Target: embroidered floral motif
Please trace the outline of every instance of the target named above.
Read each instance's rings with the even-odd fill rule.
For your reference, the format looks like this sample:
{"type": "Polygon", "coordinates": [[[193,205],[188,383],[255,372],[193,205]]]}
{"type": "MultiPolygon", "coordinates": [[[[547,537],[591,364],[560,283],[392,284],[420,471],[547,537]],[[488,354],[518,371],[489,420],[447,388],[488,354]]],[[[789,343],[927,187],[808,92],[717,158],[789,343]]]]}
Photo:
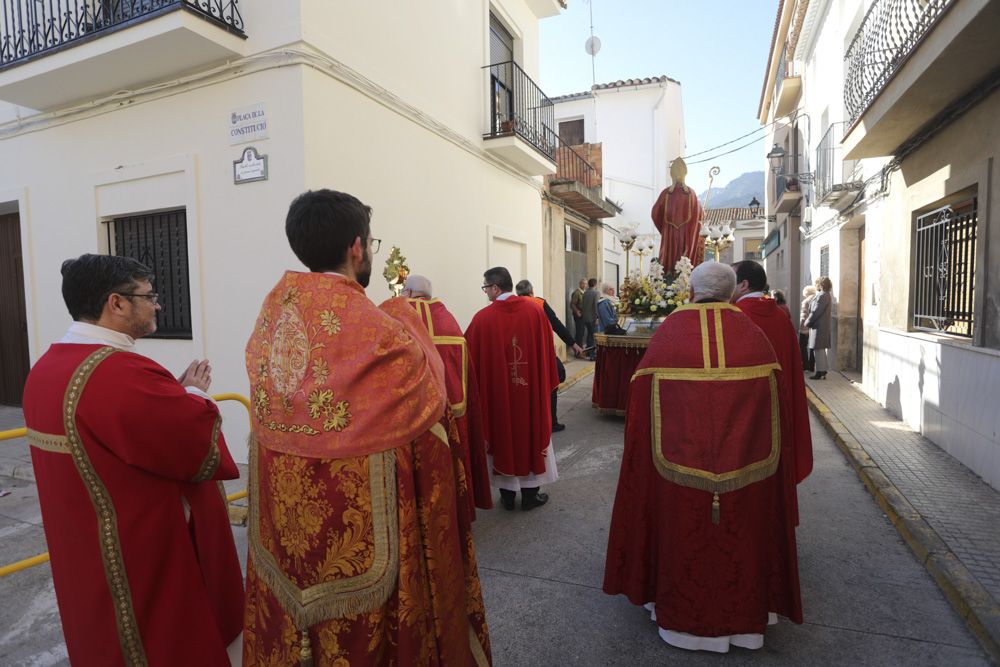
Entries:
{"type": "Polygon", "coordinates": [[[297,287],[289,287],[283,294],[281,298],[281,305],[298,304],[299,302],[299,291],[297,287]]]}
{"type": "Polygon", "coordinates": [[[270,324],[270,313],[264,312],[260,320],[259,327],[259,333],[266,333],[269,328],[270,324]]]}
{"type": "Polygon", "coordinates": [[[299,388],[308,368],[310,346],[301,315],[294,305],[288,304],[282,309],[281,314],[275,325],[269,356],[269,368],[272,387],[279,395],[292,396],[299,388]]]}
{"type": "Polygon", "coordinates": [[[267,415],[271,413],[270,398],[268,392],[263,386],[259,386],[254,390],[253,399],[254,412],[259,421],[263,421],[267,415]]]}
{"type": "Polygon", "coordinates": [[[311,392],[308,397],[308,406],[310,418],[317,419],[322,415],[330,416],[334,410],[333,399],[333,391],[330,389],[316,389],[311,392]]]}
{"type": "Polygon", "coordinates": [[[324,384],[331,373],[327,362],[323,357],[318,357],[313,361],[312,368],[312,377],[315,384],[320,385],[324,384]]]}
{"type": "Polygon", "coordinates": [[[353,417],[349,410],[349,403],[346,401],[339,401],[333,408],[331,415],[324,422],[324,430],[328,431],[332,430],[340,432],[347,428],[352,423],[353,417]]]}
{"type": "Polygon", "coordinates": [[[325,310],[320,313],[320,319],[321,327],[325,330],[328,335],[333,335],[338,334],[341,330],[341,318],[335,313],[329,310],[325,310]]]}
{"type": "Polygon", "coordinates": [[[292,399],[283,395],[280,399],[282,409],[286,414],[290,416],[294,414],[294,405],[292,399]]]}
{"type": "Polygon", "coordinates": [[[307,459],[291,456],[276,456],[270,469],[269,480],[271,488],[271,515],[281,546],[289,556],[297,561],[305,557],[309,550],[317,548],[320,544],[319,535],[325,522],[333,514],[329,502],[326,498],[326,482],[316,480],[307,459]]]}

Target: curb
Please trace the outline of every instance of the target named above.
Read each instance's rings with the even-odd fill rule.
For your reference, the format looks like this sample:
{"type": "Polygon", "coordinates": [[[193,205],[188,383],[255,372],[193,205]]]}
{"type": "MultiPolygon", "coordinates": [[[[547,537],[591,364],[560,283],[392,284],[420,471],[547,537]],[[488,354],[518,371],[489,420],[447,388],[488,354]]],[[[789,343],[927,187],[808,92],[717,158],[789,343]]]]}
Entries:
{"type": "Polygon", "coordinates": [[[594,373],[595,365],[590,363],[581,370],[577,372],[572,376],[567,377],[567,379],[557,387],[558,392],[561,393],[568,389],[584,378],[594,373]]]}
{"type": "Polygon", "coordinates": [[[846,457],[869,492],[919,560],[931,575],[949,602],[962,618],[993,660],[1000,664],[1000,606],[973,576],[946,544],[867,453],[862,445],[828,407],[811,389],[806,387],[807,398],[811,408],[846,457]]]}

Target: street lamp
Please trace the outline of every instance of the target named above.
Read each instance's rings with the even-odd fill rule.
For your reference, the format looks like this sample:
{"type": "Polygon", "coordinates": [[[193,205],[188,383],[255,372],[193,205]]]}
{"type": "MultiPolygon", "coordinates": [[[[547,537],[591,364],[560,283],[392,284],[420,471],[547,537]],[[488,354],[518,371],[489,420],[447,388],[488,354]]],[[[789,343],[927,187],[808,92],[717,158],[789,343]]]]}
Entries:
{"type": "Polygon", "coordinates": [[[778,144],[774,143],[771,151],[766,156],[769,161],[772,172],[778,174],[782,168],[785,155],[784,149],[778,144]]]}
{"type": "Polygon", "coordinates": [[[760,203],[754,195],[748,206],[751,216],[751,218],[756,219],[759,215],[761,207],[760,203]]]}

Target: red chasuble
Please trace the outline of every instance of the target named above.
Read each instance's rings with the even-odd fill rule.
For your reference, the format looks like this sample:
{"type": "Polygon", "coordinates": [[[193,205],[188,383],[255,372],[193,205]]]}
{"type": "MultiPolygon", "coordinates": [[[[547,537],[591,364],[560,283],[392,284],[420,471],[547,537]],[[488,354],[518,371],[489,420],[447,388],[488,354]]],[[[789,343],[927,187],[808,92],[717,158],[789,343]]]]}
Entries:
{"type": "Polygon", "coordinates": [[[764,632],[770,610],[802,623],[794,529],[784,499],[781,478],[776,475],[781,449],[780,411],[774,352],[763,333],[743,313],[727,303],[683,305],[668,317],[655,334],[630,386],[623,458],[612,517],[603,589],[607,594],[625,594],[634,605],[654,602],[659,627],[706,638],[764,632]]]}
{"type": "Polygon", "coordinates": [[[661,192],[651,211],[651,218],[661,237],[658,259],[666,273],[674,271],[674,266],[681,256],[687,256],[695,267],[702,262],[704,255],[704,242],[700,235],[703,212],[696,193],[686,185],[672,185],[661,192]]]}
{"type": "Polygon", "coordinates": [[[812,470],[813,461],[808,409],[797,332],[785,310],[773,298],[743,298],[735,304],[764,332],[775,351],[781,369],[777,374],[782,420],[782,452],[778,475],[782,478],[795,526],[799,524],[796,485],[804,480],[812,470]]]}
{"type": "Polygon", "coordinates": [[[551,391],[559,385],[551,327],[543,311],[529,299],[512,296],[502,301],[498,300],[476,313],[465,334],[473,364],[477,371],[487,450],[493,457],[493,473],[508,476],[522,476],[545,473],[545,455],[551,439],[551,391]]]}
{"type": "Polygon", "coordinates": [[[425,327],[405,299],[391,299],[376,309],[357,282],[337,275],[288,272],[266,298],[245,352],[254,412],[251,439],[249,545],[244,643],[244,665],[489,665],[490,648],[471,532],[471,509],[462,472],[450,449],[458,446],[456,422],[445,413],[446,395],[443,364],[425,327]]]}
{"type": "Polygon", "coordinates": [[[221,483],[210,481],[239,477],[222,435],[220,413],[214,402],[189,394],[165,369],[146,357],[101,345],[55,344],[34,364],[25,386],[24,411],[58,604],[70,661],[75,665],[229,665],[225,647],[240,633],[243,605],[242,578],[221,483]],[[190,520],[185,520],[183,500],[189,506],[190,520]]]}
{"type": "Polygon", "coordinates": [[[449,404],[459,432],[459,446],[452,451],[459,459],[464,470],[471,513],[475,517],[475,507],[491,509],[493,505],[489,481],[487,460],[482,428],[482,418],[475,369],[469,360],[468,348],[461,329],[453,316],[439,299],[409,298],[406,302],[414,308],[427,329],[444,364],[445,381],[449,404]]]}

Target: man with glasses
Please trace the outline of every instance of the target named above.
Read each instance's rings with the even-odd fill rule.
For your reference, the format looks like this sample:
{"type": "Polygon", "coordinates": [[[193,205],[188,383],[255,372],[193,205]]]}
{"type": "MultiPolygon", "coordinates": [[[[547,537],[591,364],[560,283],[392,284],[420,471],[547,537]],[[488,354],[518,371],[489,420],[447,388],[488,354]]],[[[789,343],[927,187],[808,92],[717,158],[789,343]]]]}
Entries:
{"type": "Polygon", "coordinates": [[[377,308],[365,295],[379,241],[370,235],[371,208],[349,194],[321,189],[307,192],[292,201],[284,224],[290,247],[308,271],[287,271],[265,299],[245,351],[253,408],[250,460],[251,471],[244,657],[246,662],[369,664],[489,664],[490,648],[472,538],[470,508],[458,495],[461,477],[452,454],[443,363],[428,332],[404,298],[390,299],[377,308]]]}
{"type": "Polygon", "coordinates": [[[545,504],[549,495],[539,492],[539,486],[557,480],[556,460],[551,444],[552,422],[550,394],[559,385],[551,327],[542,309],[530,300],[513,294],[513,280],[505,267],[494,267],[485,272],[482,289],[491,303],[475,315],[466,332],[471,359],[477,370],[489,459],[494,485],[499,487],[503,508],[514,510],[517,490],[522,492],[521,510],[530,510],[545,504]]]}
{"type": "Polygon", "coordinates": [[[128,257],[87,254],[62,264],[62,293],[73,322],[65,336],[45,353],[32,368],[25,386],[24,412],[56,592],[69,658],[75,664],[171,664],[230,665],[230,656],[239,656],[243,605],[243,581],[220,480],[237,478],[239,473],[222,436],[220,410],[207,394],[211,379],[208,361],[194,361],[178,379],[152,360],[135,352],[135,340],[155,332],[159,298],[151,286],[152,271],[128,257]]]}

